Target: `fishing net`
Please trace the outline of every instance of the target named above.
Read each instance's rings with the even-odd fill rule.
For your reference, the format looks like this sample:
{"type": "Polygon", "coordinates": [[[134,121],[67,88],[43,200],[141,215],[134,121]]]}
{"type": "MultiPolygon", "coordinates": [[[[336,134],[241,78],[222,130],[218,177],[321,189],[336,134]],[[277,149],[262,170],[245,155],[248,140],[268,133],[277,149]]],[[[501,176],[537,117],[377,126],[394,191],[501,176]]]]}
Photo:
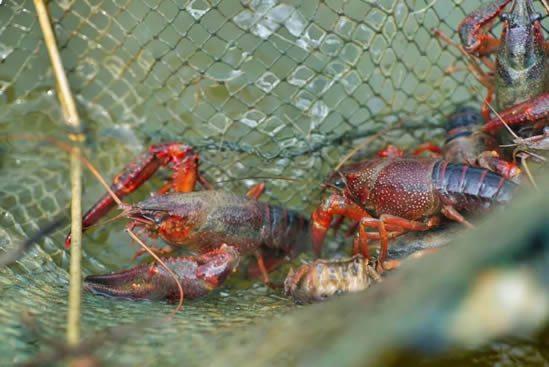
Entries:
{"type": "MultiPolygon", "coordinates": [[[[461,103],[480,104],[484,91],[464,67],[462,56],[434,35],[431,28],[438,28],[457,41],[456,28],[460,20],[478,5],[476,1],[258,0],[59,0],[48,4],[63,62],[85,126],[87,155],[105,177],[110,177],[150,143],[178,139],[194,146],[201,158],[201,171],[221,189],[244,193],[255,180],[233,181],[244,177],[280,175],[320,182],[348,150],[391,123],[402,121],[403,125],[384,134],[366,147],[363,154],[369,154],[388,142],[400,144],[407,148],[424,141],[440,139],[444,133],[445,116],[461,103]]],[[[63,138],[66,134],[54,90],[49,61],[32,0],[4,0],[0,8],[0,133],[30,132],[63,138]]],[[[10,139],[0,144],[0,248],[10,248],[56,216],[68,213],[68,174],[65,153],[45,143],[10,139]]],[[[40,305],[51,334],[62,331],[64,313],[50,310],[52,298],[64,309],[67,255],[61,244],[68,225],[47,238],[15,267],[0,271],[1,320],[13,319],[20,307],[40,305]]],[[[84,235],[84,269],[86,273],[111,271],[127,267],[134,248],[122,230],[123,223],[117,222],[84,235]]],[[[220,309],[239,307],[239,322],[288,309],[287,301],[257,290],[229,292],[225,304],[215,297],[184,308],[205,322],[193,327],[210,330],[225,324],[223,317],[198,316],[202,304],[220,303],[220,309]]],[[[318,186],[277,180],[267,182],[266,200],[301,210],[306,216],[322,196],[318,186]]],[[[2,337],[13,339],[16,346],[2,354],[10,360],[19,360],[36,350],[16,319],[0,330],[2,337]]],[[[91,205],[104,190],[88,172],[84,174],[84,207],[91,205]]],[[[110,325],[120,319],[84,311],[84,325],[88,328],[110,325]]],[[[143,308],[127,302],[118,307],[134,320],[154,308],[152,304],[143,308]]],[[[166,171],[128,200],[139,200],[161,183],[166,171]]],[[[84,301],[104,310],[117,303],[87,295],[84,301]]],[[[155,306],[157,314],[170,307],[155,306]]],[[[125,351],[131,361],[132,346],[125,351]]]]}

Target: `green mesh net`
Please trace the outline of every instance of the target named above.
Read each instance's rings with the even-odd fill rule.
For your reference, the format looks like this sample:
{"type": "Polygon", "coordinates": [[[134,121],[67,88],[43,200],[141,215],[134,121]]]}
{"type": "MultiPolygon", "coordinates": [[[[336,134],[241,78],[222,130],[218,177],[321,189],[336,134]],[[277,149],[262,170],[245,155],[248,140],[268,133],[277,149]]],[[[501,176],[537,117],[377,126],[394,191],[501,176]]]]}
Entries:
{"type": "MultiPolygon", "coordinates": [[[[325,0],[79,0],[61,0],[48,3],[64,65],[86,129],[86,154],[106,178],[110,177],[150,143],[178,139],[194,146],[201,156],[201,172],[221,189],[244,193],[254,180],[226,181],[251,176],[280,175],[320,182],[351,148],[394,121],[404,121],[403,126],[389,131],[364,149],[366,155],[388,142],[410,147],[423,141],[440,139],[444,133],[444,117],[460,103],[480,104],[484,91],[463,66],[461,55],[432,34],[431,28],[438,28],[455,40],[457,23],[477,5],[477,1],[325,0]]],[[[0,133],[32,132],[64,139],[65,131],[54,90],[49,61],[32,0],[0,0],[0,133]]],[[[68,213],[68,172],[65,153],[45,143],[12,139],[0,143],[0,249],[8,249],[53,218],[68,213]]],[[[0,348],[3,360],[20,361],[40,349],[15,316],[24,306],[36,310],[50,334],[63,334],[67,276],[67,253],[62,244],[68,225],[46,238],[15,266],[0,271],[0,324],[0,337],[11,340],[0,348]]],[[[171,332],[184,325],[207,344],[209,332],[287,310],[292,305],[276,293],[253,287],[250,281],[185,306],[171,332]]],[[[84,270],[86,274],[128,268],[134,247],[122,230],[124,223],[119,221],[84,234],[84,270]]],[[[86,295],[84,299],[84,331],[89,331],[124,320],[132,321],[169,310],[170,305],[122,303],[86,295]],[[109,315],[109,309],[119,310],[125,317],[109,315]]],[[[268,180],[265,200],[299,209],[307,215],[322,196],[315,185],[268,180]]],[[[84,207],[89,207],[104,190],[87,171],[84,178],[84,207]]],[[[132,344],[121,353],[132,364],[136,349],[153,358],[154,335],[145,341],[132,344]]],[[[162,183],[163,173],[128,200],[137,201],[162,183]]]]}

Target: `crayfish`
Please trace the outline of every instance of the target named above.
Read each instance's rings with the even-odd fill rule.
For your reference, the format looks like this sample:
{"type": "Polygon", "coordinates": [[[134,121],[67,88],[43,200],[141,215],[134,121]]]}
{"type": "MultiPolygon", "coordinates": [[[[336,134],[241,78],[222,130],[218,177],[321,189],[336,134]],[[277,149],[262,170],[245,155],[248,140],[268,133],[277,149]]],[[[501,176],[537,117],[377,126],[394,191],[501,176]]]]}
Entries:
{"type": "MultiPolygon", "coordinates": [[[[308,244],[308,220],[296,212],[256,200],[264,190],[264,184],[253,185],[246,197],[223,191],[209,190],[193,192],[196,180],[209,189],[206,180],[197,173],[198,157],[189,146],[175,141],[152,146],[114,177],[111,187],[116,194],[124,196],[134,190],[163,165],[171,164],[173,171],[172,180],[153,196],[133,205],[122,204],[123,214],[131,219],[127,228],[140,227],[149,236],[162,238],[172,246],[184,247],[198,255],[172,258],[164,260],[191,297],[199,296],[218,285],[237,267],[241,255],[254,254],[257,258],[257,266],[267,284],[271,284],[267,273],[287,259],[305,249],[308,244]],[[168,193],[171,188],[174,192],[168,193]]],[[[158,264],[138,266],[120,273],[89,276],[85,279],[85,287],[95,293],[132,298],[174,298],[175,283],[158,264]]],[[[115,204],[109,196],[105,195],[83,216],[83,229],[92,225],[115,204]]],[[[156,252],[165,253],[170,251],[157,248],[156,252]]],[[[71,243],[68,235],[66,244],[71,243]]],[[[139,250],[135,256],[141,255],[139,250]]]]}
{"type": "Polygon", "coordinates": [[[367,239],[380,239],[380,250],[375,271],[382,272],[389,239],[408,231],[423,231],[439,224],[442,216],[461,223],[468,227],[473,227],[459,212],[459,210],[474,211],[485,209],[493,205],[508,202],[516,188],[516,184],[489,170],[462,163],[453,163],[435,158],[411,157],[379,157],[345,165],[328,177],[326,184],[343,190],[343,194],[334,193],[325,199],[313,212],[311,218],[311,235],[315,251],[319,253],[326,233],[330,225],[333,214],[349,217],[358,222],[359,229],[353,240],[353,255],[360,252],[369,259],[367,239]],[[372,227],[374,232],[365,231],[372,227]]]}
{"type": "MultiPolygon", "coordinates": [[[[482,107],[482,113],[487,121],[483,127],[484,131],[494,132],[505,123],[512,126],[528,121],[535,123],[533,127],[516,130],[522,138],[527,138],[538,131],[538,127],[544,125],[549,112],[549,45],[545,40],[540,22],[542,15],[535,12],[532,0],[513,0],[508,12],[503,11],[512,0],[492,0],[483,4],[465,18],[458,26],[458,33],[461,40],[461,46],[455,44],[437,31],[446,41],[467,55],[472,55],[489,67],[489,73],[484,72],[473,58],[469,57],[471,69],[479,80],[487,89],[487,96],[482,107]],[[493,37],[486,32],[493,21],[499,14],[504,23],[500,38],[493,37]],[[498,116],[491,118],[489,108],[492,95],[495,95],[497,108],[499,112],[498,116]],[[495,62],[491,61],[488,57],[495,52],[495,62]]],[[[536,136],[534,142],[547,139],[545,134],[536,136]]],[[[522,141],[524,145],[531,141],[522,141]]]]}

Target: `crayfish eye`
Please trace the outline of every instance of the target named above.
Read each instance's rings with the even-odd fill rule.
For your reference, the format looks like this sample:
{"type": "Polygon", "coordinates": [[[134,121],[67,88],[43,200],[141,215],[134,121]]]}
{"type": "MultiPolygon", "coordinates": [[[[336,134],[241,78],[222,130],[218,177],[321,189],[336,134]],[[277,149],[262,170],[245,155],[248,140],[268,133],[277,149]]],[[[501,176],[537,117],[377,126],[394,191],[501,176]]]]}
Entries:
{"type": "Polygon", "coordinates": [[[535,13],[532,18],[532,24],[533,24],[541,20],[542,19],[542,15],[539,13],[535,13]]]}
{"type": "Polygon", "coordinates": [[[155,216],[154,219],[155,224],[160,225],[162,223],[163,219],[163,217],[161,216],[155,216]]]}
{"type": "Polygon", "coordinates": [[[344,189],[346,186],[345,181],[341,178],[337,179],[336,179],[334,183],[334,186],[339,189],[344,189]]]}
{"type": "Polygon", "coordinates": [[[507,21],[509,18],[509,17],[508,13],[504,12],[503,11],[500,15],[500,19],[503,21],[507,21]]]}

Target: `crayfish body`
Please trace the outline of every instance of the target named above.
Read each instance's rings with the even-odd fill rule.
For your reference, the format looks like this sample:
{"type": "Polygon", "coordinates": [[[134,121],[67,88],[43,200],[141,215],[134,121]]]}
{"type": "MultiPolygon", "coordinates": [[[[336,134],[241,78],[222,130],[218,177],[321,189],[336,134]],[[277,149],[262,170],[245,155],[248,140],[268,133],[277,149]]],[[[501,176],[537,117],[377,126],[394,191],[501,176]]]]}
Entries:
{"type": "Polygon", "coordinates": [[[251,254],[263,247],[279,251],[284,255],[292,256],[306,249],[309,242],[307,230],[308,220],[295,211],[224,191],[210,190],[186,193],[170,193],[151,197],[129,207],[127,214],[131,221],[129,227],[143,226],[150,235],[160,237],[171,244],[183,247],[198,253],[204,253],[219,247],[221,243],[226,243],[235,248],[243,255],[251,254]]]}
{"type": "MultiPolygon", "coordinates": [[[[197,255],[165,259],[168,265],[177,275],[184,289],[185,297],[192,298],[199,297],[223,282],[228,275],[236,269],[240,256],[252,254],[257,256],[259,269],[266,283],[270,283],[267,273],[283,262],[308,248],[310,243],[307,230],[309,222],[296,212],[256,200],[252,198],[222,191],[209,190],[196,192],[176,192],[153,196],[133,205],[123,205],[125,212],[130,219],[129,228],[140,227],[151,237],[159,237],[172,245],[191,251],[197,255]],[[264,254],[269,255],[264,260],[264,254]]],[[[137,298],[172,298],[177,296],[177,288],[174,281],[162,267],[156,264],[151,267],[145,264],[121,272],[107,275],[86,277],[86,288],[95,293],[114,297],[137,298]]]]}
{"type": "Polygon", "coordinates": [[[494,205],[508,202],[516,188],[516,184],[489,170],[460,163],[453,163],[433,158],[403,157],[375,158],[345,165],[327,179],[327,185],[343,189],[343,194],[334,193],[322,202],[320,206],[313,212],[310,226],[314,249],[319,253],[325,235],[330,225],[333,215],[341,215],[359,221],[359,230],[353,242],[353,254],[360,252],[368,259],[367,239],[381,239],[381,248],[376,268],[378,272],[383,271],[383,262],[386,256],[388,239],[408,231],[428,229],[440,223],[441,215],[472,227],[458,211],[463,210],[474,212],[488,208],[494,205]],[[365,228],[373,228],[376,232],[367,232],[365,228]]]}

